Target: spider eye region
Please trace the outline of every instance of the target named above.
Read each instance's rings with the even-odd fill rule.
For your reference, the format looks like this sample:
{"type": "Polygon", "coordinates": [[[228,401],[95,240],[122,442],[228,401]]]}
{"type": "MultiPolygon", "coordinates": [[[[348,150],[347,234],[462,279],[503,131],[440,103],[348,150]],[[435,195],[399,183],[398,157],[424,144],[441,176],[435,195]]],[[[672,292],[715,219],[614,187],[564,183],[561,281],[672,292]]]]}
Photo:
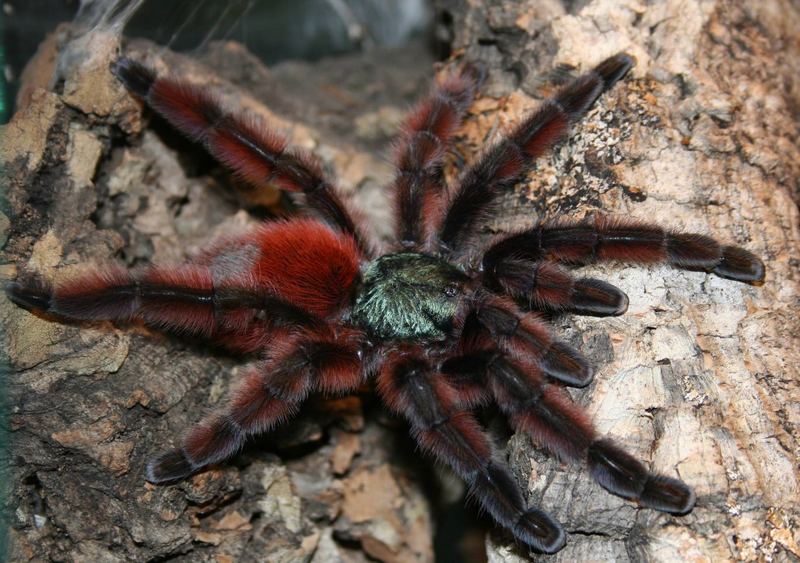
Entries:
{"type": "Polygon", "coordinates": [[[403,340],[410,341],[443,340],[448,334],[470,277],[450,263],[434,256],[412,252],[403,252],[383,256],[368,264],[351,313],[351,320],[373,336],[382,340],[403,340]]]}

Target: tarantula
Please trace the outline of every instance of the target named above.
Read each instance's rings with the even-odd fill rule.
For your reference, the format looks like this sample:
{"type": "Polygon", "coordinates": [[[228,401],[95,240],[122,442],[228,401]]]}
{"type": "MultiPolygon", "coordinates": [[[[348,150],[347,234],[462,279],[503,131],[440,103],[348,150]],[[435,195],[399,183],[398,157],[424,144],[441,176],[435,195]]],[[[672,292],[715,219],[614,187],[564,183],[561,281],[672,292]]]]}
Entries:
{"type": "Polygon", "coordinates": [[[391,187],[395,201],[396,239],[388,253],[377,252],[350,207],[310,155],[288,148],[285,140],[252,116],[226,112],[212,94],[182,81],[161,76],[129,58],[118,59],[110,69],[128,89],[245,180],[257,186],[269,183],[302,195],[318,217],[269,222],[243,235],[226,238],[183,266],[154,266],[135,272],[113,267],[87,272],[60,284],[22,277],[7,288],[15,304],[65,320],[141,320],[160,329],[213,342],[238,353],[258,357],[222,409],[204,418],[186,434],[180,447],[157,456],[147,465],[147,479],[155,484],[178,481],[234,455],[250,435],[268,431],[292,416],[311,392],[344,393],[372,379],[387,408],[405,417],[420,448],[458,473],[482,508],[524,545],[547,554],[560,550],[567,541],[562,526],[544,511],[526,506],[523,493],[473,412],[493,401],[517,430],[528,434],[564,461],[585,462],[593,478],[609,492],[657,510],[680,515],[692,510],[696,498],[691,488],[679,480],[652,472],[608,438],[599,437],[585,414],[567,396],[560,386],[587,386],[594,372],[580,353],[556,337],[542,314],[565,313],[611,317],[625,313],[629,299],[620,289],[600,280],[574,277],[563,266],[610,260],[639,263],[665,262],[684,269],[704,271],[741,282],[760,284],[765,276],[762,262],[743,248],[721,245],[705,235],[680,233],[637,222],[605,218],[541,223],[481,245],[478,228],[494,212],[499,196],[524,179],[538,156],[551,147],[599,96],[627,74],[635,60],[621,52],[568,83],[467,168],[453,186],[446,186],[442,169],[452,139],[475,96],[483,73],[468,64],[440,80],[406,119],[396,155],[397,172],[391,187]]]}

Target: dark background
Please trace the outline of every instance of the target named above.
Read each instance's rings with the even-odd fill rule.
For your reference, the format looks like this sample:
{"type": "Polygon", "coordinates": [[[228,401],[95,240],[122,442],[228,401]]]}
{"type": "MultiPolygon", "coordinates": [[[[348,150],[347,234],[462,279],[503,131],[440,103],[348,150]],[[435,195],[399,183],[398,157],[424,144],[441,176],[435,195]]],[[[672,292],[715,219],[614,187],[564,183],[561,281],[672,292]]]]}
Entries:
{"type": "MultiPolygon", "coordinates": [[[[241,42],[267,65],[291,59],[309,60],[384,47],[401,47],[409,42],[420,41],[433,46],[433,11],[427,0],[233,0],[222,2],[211,0],[175,0],[168,3],[145,0],[125,27],[125,35],[150,39],[173,50],[188,52],[203,50],[210,41],[227,39],[241,42]]],[[[2,3],[3,50],[5,57],[3,76],[6,86],[4,123],[11,115],[21,72],[43,38],[54,30],[59,23],[77,19],[91,25],[110,2],[106,0],[94,0],[97,9],[81,9],[79,0],[9,0],[2,3]]]]}

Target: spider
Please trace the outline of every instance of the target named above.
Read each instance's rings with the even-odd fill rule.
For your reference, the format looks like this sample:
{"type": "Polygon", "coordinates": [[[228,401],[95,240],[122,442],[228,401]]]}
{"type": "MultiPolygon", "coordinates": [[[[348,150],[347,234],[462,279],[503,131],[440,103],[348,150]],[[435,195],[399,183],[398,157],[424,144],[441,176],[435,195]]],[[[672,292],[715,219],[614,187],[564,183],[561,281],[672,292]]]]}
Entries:
{"type": "Polygon", "coordinates": [[[269,222],[246,233],[223,239],[185,265],[153,266],[135,272],[116,267],[85,272],[58,285],[26,275],[9,285],[6,292],[18,306],[62,320],[139,320],[166,331],[201,339],[256,359],[223,407],[191,427],[178,448],[162,453],[147,463],[147,480],[158,484],[176,482],[233,456],[251,435],[269,431],[296,413],[311,392],[347,393],[372,380],[386,407],[406,418],[419,447],[462,477],[476,502],[523,545],[543,553],[557,553],[567,542],[563,527],[546,512],[527,506],[521,489],[474,413],[493,401],[517,431],[526,433],[565,462],[585,463],[596,482],[611,493],[656,510],[679,515],[691,512],[696,498],[691,488],[680,480],[652,472],[608,438],[599,436],[586,416],[561,387],[589,385],[594,373],[584,356],[555,336],[546,319],[552,314],[615,316],[625,313],[629,299],[620,289],[597,279],[575,277],[564,266],[606,261],[645,263],[661,262],[759,286],[764,278],[763,262],[743,248],[722,245],[707,236],[673,231],[649,224],[600,216],[580,221],[540,222],[524,230],[486,242],[479,229],[497,208],[498,197],[526,177],[538,157],[563,137],[569,127],[634,66],[633,57],[621,52],[568,83],[463,171],[452,187],[444,181],[443,167],[452,139],[482,83],[483,69],[469,65],[441,78],[405,120],[396,155],[397,172],[391,186],[395,207],[395,240],[385,253],[368,238],[359,219],[311,155],[288,147],[286,141],[253,116],[224,111],[215,96],[191,84],[163,76],[128,58],[118,58],[110,70],[133,93],[243,179],[257,186],[269,183],[302,195],[316,216],[269,222]]]}

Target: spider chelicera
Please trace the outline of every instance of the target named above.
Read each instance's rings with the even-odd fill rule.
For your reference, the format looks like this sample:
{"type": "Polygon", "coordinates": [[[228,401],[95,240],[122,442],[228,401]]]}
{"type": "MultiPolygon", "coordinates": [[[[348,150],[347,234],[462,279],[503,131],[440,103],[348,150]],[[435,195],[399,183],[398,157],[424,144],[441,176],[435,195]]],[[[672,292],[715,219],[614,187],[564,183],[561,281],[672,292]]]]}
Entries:
{"type": "Polygon", "coordinates": [[[608,438],[599,437],[587,417],[560,387],[588,385],[594,373],[580,353],[556,337],[540,313],[568,312],[599,317],[624,314],[628,296],[605,281],[575,277],[562,266],[609,260],[643,263],[663,262],[752,284],[762,283],[765,268],[759,259],[737,246],[723,246],[705,235],[680,233],[647,224],[602,218],[538,224],[482,245],[478,230],[495,209],[498,197],[526,177],[536,158],[553,145],[601,94],[625,76],[634,63],[630,55],[617,54],[566,85],[469,166],[453,186],[446,187],[442,167],[453,136],[475,96],[482,73],[470,65],[440,80],[405,121],[396,157],[397,172],[391,187],[395,201],[396,239],[387,253],[379,252],[348,205],[311,156],[286,147],[286,141],[254,117],[224,111],[214,96],[185,82],[161,76],[129,58],[118,59],[110,69],[128,89],[244,179],[258,186],[268,183],[305,195],[305,203],[318,217],[269,222],[245,234],[222,240],[188,264],[150,267],[133,273],[118,267],[86,272],[56,285],[34,278],[16,280],[6,291],[17,305],[65,320],[140,320],[164,330],[209,341],[256,359],[223,407],[190,429],[179,448],[157,456],[148,463],[147,479],[154,483],[175,482],[237,453],[249,435],[268,431],[294,414],[311,392],[345,393],[372,379],[387,408],[405,417],[422,449],[460,475],[481,507],[525,545],[548,554],[560,550],[567,540],[561,525],[545,512],[526,506],[523,493],[473,412],[493,401],[517,430],[528,434],[563,460],[586,463],[593,478],[609,492],[654,509],[676,514],[691,512],[696,498],[691,488],[679,480],[652,472],[608,438]]]}

